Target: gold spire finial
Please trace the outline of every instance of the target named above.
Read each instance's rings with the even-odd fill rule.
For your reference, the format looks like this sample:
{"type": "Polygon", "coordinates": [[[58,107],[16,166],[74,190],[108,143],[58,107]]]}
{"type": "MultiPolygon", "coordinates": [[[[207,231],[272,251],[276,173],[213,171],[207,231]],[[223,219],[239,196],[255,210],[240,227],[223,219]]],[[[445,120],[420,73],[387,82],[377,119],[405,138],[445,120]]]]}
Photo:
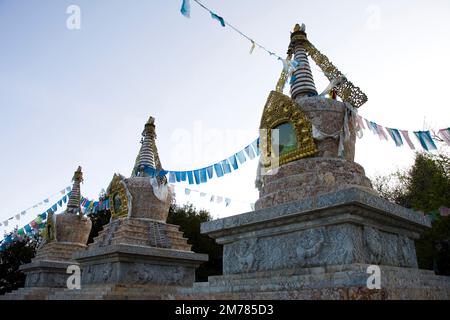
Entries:
{"type": "Polygon", "coordinates": [[[155,118],[152,116],[150,116],[147,122],[144,127],[144,129],[142,133],[142,136],[145,136],[147,132],[148,133],[152,134],[156,139],[155,128],[155,118]]]}
{"type": "Polygon", "coordinates": [[[301,24],[301,25],[297,23],[294,27],[293,33],[294,32],[306,32],[306,27],[304,23],[301,24]]]}
{"type": "Polygon", "coordinates": [[[80,166],[79,165],[77,171],[75,171],[74,176],[72,180],[72,181],[77,182],[83,182],[83,178],[82,167],[80,166]]]}
{"type": "Polygon", "coordinates": [[[154,125],[155,119],[153,116],[150,116],[147,122],[147,124],[150,124],[154,125]]]}

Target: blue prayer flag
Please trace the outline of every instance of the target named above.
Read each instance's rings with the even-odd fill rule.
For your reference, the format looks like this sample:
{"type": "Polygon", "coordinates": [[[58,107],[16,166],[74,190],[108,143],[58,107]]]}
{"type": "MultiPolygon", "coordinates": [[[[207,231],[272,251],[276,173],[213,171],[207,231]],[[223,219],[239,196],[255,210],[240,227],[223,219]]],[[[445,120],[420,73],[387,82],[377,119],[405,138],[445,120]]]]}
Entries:
{"type": "Polygon", "coordinates": [[[222,168],[222,166],[218,163],[213,165],[215,166],[214,167],[216,174],[217,177],[222,177],[224,174],[222,168]]]}
{"type": "Polygon", "coordinates": [[[235,154],[236,157],[240,163],[241,164],[243,164],[246,160],[246,158],[243,151],[242,150],[235,154]]]}
{"type": "Polygon", "coordinates": [[[192,171],[187,171],[186,173],[188,177],[188,180],[189,184],[194,184],[193,174],[192,171]]]}
{"type": "Polygon", "coordinates": [[[204,168],[200,169],[200,182],[202,183],[206,183],[208,179],[207,176],[207,168],[204,168]]]}
{"type": "Polygon", "coordinates": [[[437,148],[432,139],[431,135],[429,131],[415,131],[414,133],[419,141],[422,147],[427,151],[432,150],[436,150],[437,148]]]}
{"type": "Polygon", "coordinates": [[[373,133],[378,135],[378,125],[374,122],[370,121],[369,124],[370,122],[370,126],[369,128],[373,133]]]}
{"type": "Polygon", "coordinates": [[[182,13],[182,15],[188,18],[190,17],[190,0],[183,0],[182,5],[180,12],[182,13]]]}
{"type": "Polygon", "coordinates": [[[259,138],[257,138],[252,144],[253,148],[255,151],[257,156],[261,155],[260,154],[259,145],[259,138]]]}
{"type": "Polygon", "coordinates": [[[27,233],[31,233],[32,229],[30,225],[28,224],[24,226],[24,228],[26,232],[27,233]]]}
{"type": "Polygon", "coordinates": [[[193,173],[194,171],[195,182],[196,184],[200,184],[201,183],[200,174],[200,170],[194,170],[193,173]]]}
{"type": "Polygon", "coordinates": [[[169,172],[169,183],[175,183],[176,181],[175,172],[171,172],[173,171],[169,172]]]}
{"type": "Polygon", "coordinates": [[[252,145],[247,145],[249,146],[245,147],[245,149],[244,149],[250,159],[254,159],[255,157],[254,151],[253,150],[251,146],[252,145]]]}
{"type": "Polygon", "coordinates": [[[228,158],[228,159],[232,166],[234,170],[237,170],[238,168],[238,163],[235,155],[232,156],[228,158]]]}
{"type": "Polygon", "coordinates": [[[209,179],[213,178],[213,166],[210,166],[206,168],[208,176],[209,179]]]}
{"type": "Polygon", "coordinates": [[[227,174],[231,172],[231,168],[229,163],[227,159],[226,159],[222,161],[221,162],[221,163],[224,175],[225,174],[227,174]]]}
{"type": "Polygon", "coordinates": [[[153,167],[149,166],[147,166],[144,168],[144,172],[146,172],[150,177],[154,177],[156,173],[156,171],[153,167]]]}
{"type": "Polygon", "coordinates": [[[397,147],[403,145],[403,142],[400,134],[398,130],[397,129],[387,128],[386,128],[389,134],[394,141],[397,147]]]}
{"type": "Polygon", "coordinates": [[[211,13],[211,17],[216,20],[219,21],[223,28],[224,26],[225,28],[225,22],[223,18],[212,12],[211,13]]]}
{"type": "Polygon", "coordinates": [[[161,178],[166,176],[169,172],[169,171],[164,170],[160,170],[158,173],[159,177],[161,177],[161,178]]]}

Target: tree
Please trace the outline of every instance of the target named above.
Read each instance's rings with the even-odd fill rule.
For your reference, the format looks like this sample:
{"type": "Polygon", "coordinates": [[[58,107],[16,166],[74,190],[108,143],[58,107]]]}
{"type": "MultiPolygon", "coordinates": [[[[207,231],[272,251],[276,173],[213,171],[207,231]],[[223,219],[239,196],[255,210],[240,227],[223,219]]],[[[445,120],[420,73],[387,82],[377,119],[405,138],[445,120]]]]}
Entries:
{"type": "MultiPolygon", "coordinates": [[[[417,153],[415,159],[413,166],[407,171],[398,171],[387,176],[376,177],[374,181],[374,186],[378,191],[381,196],[402,206],[427,213],[436,213],[440,207],[450,207],[450,156],[443,154],[434,155],[417,153]]],[[[450,216],[438,218],[432,222],[432,228],[426,231],[422,234],[420,239],[416,241],[416,249],[419,267],[426,269],[434,269],[436,273],[450,275],[450,254],[449,250],[450,232],[450,216]]]]}
{"type": "Polygon", "coordinates": [[[180,226],[180,231],[182,231],[187,239],[189,244],[192,244],[192,250],[197,253],[203,253],[208,254],[209,260],[201,265],[196,271],[196,282],[207,281],[209,275],[222,275],[222,258],[223,246],[216,243],[213,239],[206,235],[200,234],[200,224],[212,220],[212,218],[208,211],[202,210],[197,211],[192,204],[185,205],[181,207],[174,204],[172,204],[170,208],[167,223],[178,225],[180,226]]]}
{"type": "Polygon", "coordinates": [[[1,295],[24,286],[25,282],[25,274],[19,270],[20,265],[28,263],[34,258],[36,252],[36,248],[38,244],[38,237],[25,237],[19,240],[16,240],[11,243],[2,251],[0,251],[0,295],[1,295]]]}
{"type": "Polygon", "coordinates": [[[91,213],[88,215],[92,222],[92,227],[89,236],[88,240],[88,244],[94,242],[94,238],[97,237],[100,231],[103,230],[103,227],[110,222],[111,217],[111,213],[109,209],[106,209],[98,211],[95,213],[91,213]]]}

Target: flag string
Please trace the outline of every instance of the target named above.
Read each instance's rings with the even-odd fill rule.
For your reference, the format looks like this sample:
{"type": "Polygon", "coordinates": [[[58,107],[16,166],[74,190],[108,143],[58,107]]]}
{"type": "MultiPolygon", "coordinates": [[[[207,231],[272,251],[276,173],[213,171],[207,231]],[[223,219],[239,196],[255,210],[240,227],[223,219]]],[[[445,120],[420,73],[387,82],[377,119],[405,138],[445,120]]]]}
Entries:
{"type": "Polygon", "coordinates": [[[196,3],[202,8],[208,12],[213,16],[217,16],[218,17],[223,21],[224,25],[228,26],[229,27],[234,31],[251,42],[252,46],[253,44],[255,45],[266,52],[271,56],[273,56],[279,59],[283,59],[281,57],[274,52],[266,48],[266,47],[243,32],[236,27],[220,16],[218,15],[198,0],[192,0],[196,3]]]}
{"type": "Polygon", "coordinates": [[[22,210],[16,214],[13,215],[9,218],[1,222],[0,221],[0,226],[4,226],[7,227],[9,223],[9,221],[13,220],[15,218],[16,220],[20,220],[22,216],[26,215],[28,211],[33,210],[31,209],[36,209],[41,206],[45,204],[49,203],[50,199],[54,197],[59,194],[65,195],[67,193],[71,191],[71,186],[67,186],[67,187],[58,192],[56,192],[48,196],[43,200],[27,208],[22,210]]]}

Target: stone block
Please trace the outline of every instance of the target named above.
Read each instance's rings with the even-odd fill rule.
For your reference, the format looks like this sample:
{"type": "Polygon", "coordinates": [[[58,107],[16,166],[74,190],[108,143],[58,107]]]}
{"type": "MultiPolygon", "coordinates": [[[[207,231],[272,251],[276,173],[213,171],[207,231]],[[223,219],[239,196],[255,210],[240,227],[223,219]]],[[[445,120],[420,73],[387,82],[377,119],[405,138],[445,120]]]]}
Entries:
{"type": "Polygon", "coordinates": [[[154,248],[146,246],[126,245],[110,245],[76,253],[74,257],[80,264],[82,272],[82,286],[100,285],[107,284],[136,285],[143,285],[150,286],[154,285],[185,286],[191,286],[195,280],[195,268],[203,262],[208,260],[207,255],[184,251],[161,248],[154,248]]]}

